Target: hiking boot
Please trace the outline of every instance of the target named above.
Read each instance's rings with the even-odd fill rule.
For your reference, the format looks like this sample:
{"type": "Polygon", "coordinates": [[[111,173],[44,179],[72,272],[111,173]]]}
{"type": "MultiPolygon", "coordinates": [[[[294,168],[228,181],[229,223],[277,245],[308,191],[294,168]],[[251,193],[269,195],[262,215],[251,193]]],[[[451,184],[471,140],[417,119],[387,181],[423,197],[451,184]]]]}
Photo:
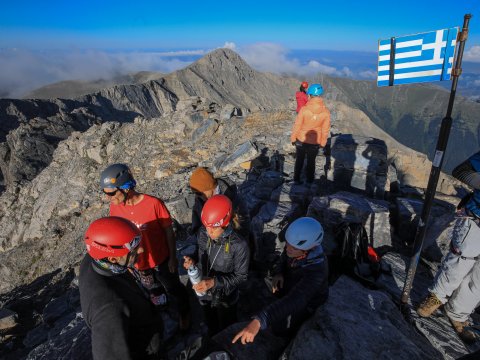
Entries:
{"type": "Polygon", "coordinates": [[[447,316],[449,319],[455,330],[461,339],[465,342],[470,344],[475,342],[475,341],[479,339],[479,334],[478,330],[470,325],[472,325],[468,320],[463,322],[457,321],[447,316]]]}
{"type": "Polygon", "coordinates": [[[422,317],[428,317],[439,308],[442,304],[442,303],[437,297],[434,293],[430,293],[419,306],[417,309],[417,313],[422,317]]]}

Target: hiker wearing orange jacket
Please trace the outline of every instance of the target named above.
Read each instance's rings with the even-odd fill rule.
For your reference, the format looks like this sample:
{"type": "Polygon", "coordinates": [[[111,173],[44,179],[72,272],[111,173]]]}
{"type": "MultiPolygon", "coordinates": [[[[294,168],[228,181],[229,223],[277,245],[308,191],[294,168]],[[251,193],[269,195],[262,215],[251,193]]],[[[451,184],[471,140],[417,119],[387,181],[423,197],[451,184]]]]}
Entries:
{"type": "Polygon", "coordinates": [[[305,157],[307,161],[306,168],[306,180],[307,184],[313,183],[315,172],[315,160],[320,148],[326,145],[330,130],[330,113],[324,104],[323,99],[320,97],[323,93],[323,87],[319,84],[312,84],[307,91],[309,99],[306,105],[300,109],[293,126],[291,137],[291,142],[296,148],[296,159],[294,173],[294,182],[299,183],[305,157]]]}

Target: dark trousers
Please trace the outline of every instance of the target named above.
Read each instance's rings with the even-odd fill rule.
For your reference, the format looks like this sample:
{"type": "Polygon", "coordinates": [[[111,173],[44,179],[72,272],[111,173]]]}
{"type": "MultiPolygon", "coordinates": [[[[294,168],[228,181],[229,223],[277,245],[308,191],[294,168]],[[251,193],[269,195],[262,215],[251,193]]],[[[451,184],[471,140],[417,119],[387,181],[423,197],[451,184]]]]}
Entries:
{"type": "Polygon", "coordinates": [[[151,295],[156,296],[160,295],[162,292],[166,292],[168,295],[173,296],[176,301],[180,314],[184,315],[189,313],[188,293],[186,289],[180,281],[179,279],[178,272],[170,273],[168,266],[168,259],[163,262],[163,263],[156,266],[155,268],[142,271],[139,271],[141,278],[141,282],[144,287],[151,295]]]}
{"type": "Polygon", "coordinates": [[[317,144],[309,144],[296,141],[296,158],[294,172],[294,181],[300,182],[301,173],[303,166],[305,158],[306,157],[307,164],[306,165],[306,181],[311,184],[314,180],[315,172],[315,161],[319,151],[320,146],[317,144]]]}
{"type": "Polygon", "coordinates": [[[214,335],[237,321],[237,304],[233,304],[225,307],[223,303],[215,307],[211,307],[210,303],[203,306],[205,318],[208,328],[208,332],[210,336],[214,335]]]}

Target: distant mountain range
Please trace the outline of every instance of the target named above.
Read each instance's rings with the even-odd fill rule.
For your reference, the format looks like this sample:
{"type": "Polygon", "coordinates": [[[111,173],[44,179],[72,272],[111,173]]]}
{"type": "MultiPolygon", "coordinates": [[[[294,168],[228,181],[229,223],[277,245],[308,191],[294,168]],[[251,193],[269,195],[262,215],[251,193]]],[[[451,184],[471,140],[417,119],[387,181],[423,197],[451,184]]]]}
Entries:
{"type": "MultiPolygon", "coordinates": [[[[419,84],[386,88],[378,88],[373,82],[336,78],[323,77],[319,79],[327,84],[327,97],[335,98],[361,110],[370,117],[372,121],[401,143],[425,154],[431,159],[437,142],[441,121],[446,113],[450,92],[438,87],[426,84],[419,84]]],[[[457,95],[454,105],[452,116],[453,121],[443,169],[448,173],[460,162],[479,149],[480,145],[479,139],[480,129],[480,104],[457,95]]]]}
{"type": "MultiPolygon", "coordinates": [[[[431,157],[438,137],[438,132],[441,120],[445,115],[451,82],[402,86],[391,88],[378,88],[373,80],[353,80],[376,72],[376,53],[362,52],[349,52],[310,50],[297,50],[288,55],[301,59],[305,62],[314,58],[323,64],[332,65],[332,69],[349,69],[351,78],[320,75],[308,78],[308,80],[325,82],[327,98],[338,99],[365,112],[375,123],[400,142],[431,157]]],[[[112,79],[89,82],[75,81],[66,81],[53,84],[32,91],[28,96],[35,98],[76,98],[118,85],[133,85],[145,83],[151,80],[165,79],[167,86],[174,89],[178,83],[186,84],[199,71],[220,91],[215,100],[220,102],[224,101],[248,108],[255,108],[255,101],[245,99],[250,97],[249,93],[261,97],[261,107],[265,108],[266,104],[274,105],[269,99],[269,89],[260,81],[244,94],[233,94],[229,88],[215,80],[219,74],[211,75],[205,62],[211,57],[207,56],[184,69],[167,75],[156,72],[141,72],[118,76],[112,79]]],[[[465,61],[463,74],[460,78],[453,116],[454,120],[444,167],[445,171],[450,172],[456,164],[479,148],[479,131],[480,103],[461,96],[462,94],[475,99],[480,93],[480,64],[465,61]]],[[[281,77],[265,73],[261,75],[267,77],[281,87],[281,77]]],[[[193,92],[184,86],[175,93],[186,95],[193,92]]],[[[199,94],[212,97],[210,90],[201,90],[199,94]]],[[[252,70],[247,64],[242,73],[249,74],[252,70]]],[[[289,97],[289,92],[293,91],[284,89],[283,96],[289,97]]],[[[189,60],[193,60],[196,56],[188,55],[189,60]]],[[[244,80],[244,85],[250,86],[248,81],[244,80]]]]}

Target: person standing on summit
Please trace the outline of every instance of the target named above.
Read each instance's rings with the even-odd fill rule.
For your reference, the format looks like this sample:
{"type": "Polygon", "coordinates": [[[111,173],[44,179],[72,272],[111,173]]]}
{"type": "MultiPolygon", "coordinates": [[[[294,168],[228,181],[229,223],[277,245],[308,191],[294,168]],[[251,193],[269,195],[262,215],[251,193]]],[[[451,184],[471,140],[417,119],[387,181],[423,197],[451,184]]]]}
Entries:
{"type": "Polygon", "coordinates": [[[146,194],[140,193],[135,190],[136,182],[128,166],[124,164],[114,164],[109,166],[101,173],[100,184],[103,192],[110,202],[110,216],[118,216],[129,220],[137,226],[142,234],[142,247],[145,251],[138,256],[135,267],[138,271],[142,285],[149,291],[152,304],[163,305],[168,298],[167,295],[173,295],[178,302],[180,314],[180,328],[188,328],[189,314],[188,295],[186,290],[180,282],[178,275],[178,261],[176,257],[176,249],[171,217],[168,210],[162,200],[146,194]]]}
{"type": "Polygon", "coordinates": [[[294,172],[294,179],[295,183],[300,183],[300,179],[305,157],[307,161],[306,168],[306,180],[307,184],[313,183],[315,172],[315,160],[320,148],[326,145],[330,130],[330,112],[326,107],[321,96],[324,92],[322,85],[318,84],[311,84],[307,91],[309,99],[306,105],[301,108],[294,123],[291,135],[291,142],[296,148],[296,158],[294,172]]]}
{"type": "Polygon", "coordinates": [[[418,307],[417,312],[421,317],[430,317],[439,307],[444,306],[444,311],[460,338],[467,343],[471,343],[480,339],[479,329],[471,326],[470,316],[480,302],[480,150],[452,170],[452,175],[475,190],[465,197],[457,207],[455,224],[451,236],[450,252],[442,259],[441,265],[435,276],[434,283],[429,289],[429,294],[418,307]]]}
{"type": "Polygon", "coordinates": [[[297,114],[298,114],[300,110],[308,101],[308,97],[306,93],[306,92],[308,88],[308,82],[305,81],[301,83],[301,85],[298,92],[297,90],[296,94],[296,98],[297,106],[296,110],[297,114]]]}

